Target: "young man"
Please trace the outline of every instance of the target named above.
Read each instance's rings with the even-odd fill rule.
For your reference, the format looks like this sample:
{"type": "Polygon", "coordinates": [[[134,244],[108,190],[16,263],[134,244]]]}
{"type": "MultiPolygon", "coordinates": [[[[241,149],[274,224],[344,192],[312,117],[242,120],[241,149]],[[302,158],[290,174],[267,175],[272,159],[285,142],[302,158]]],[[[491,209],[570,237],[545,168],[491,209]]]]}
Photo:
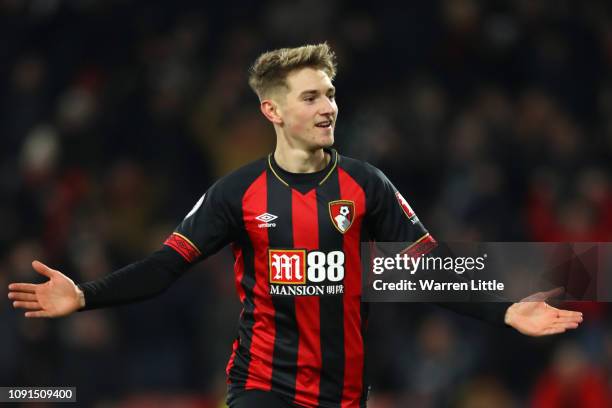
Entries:
{"type": "MultiPolygon", "coordinates": [[[[50,279],[44,284],[11,283],[9,297],[17,308],[25,308],[27,317],[59,317],[76,311],[116,305],[148,298],[164,291],[193,264],[231,243],[235,259],[235,282],[242,306],[239,331],[227,368],[229,391],[228,402],[231,408],[284,407],[362,407],[366,405],[364,339],[368,314],[368,305],[361,302],[360,242],[373,240],[415,243],[409,250],[412,255],[426,253],[436,246],[435,240],[425,229],[402,196],[382,173],[371,165],[339,155],[332,147],[338,111],[332,81],[336,73],[335,56],[326,43],[268,52],[259,57],[252,68],[249,83],[260,99],[261,112],[274,126],[278,143],[274,153],[242,168],[218,181],[203,195],[161,249],[142,261],[132,264],[97,281],[76,285],[69,278],[37,261],[32,262],[34,269],[50,279]]],[[[480,318],[507,324],[526,334],[535,336],[558,333],[577,326],[582,319],[579,313],[555,309],[542,301],[463,310],[480,318]]]]}

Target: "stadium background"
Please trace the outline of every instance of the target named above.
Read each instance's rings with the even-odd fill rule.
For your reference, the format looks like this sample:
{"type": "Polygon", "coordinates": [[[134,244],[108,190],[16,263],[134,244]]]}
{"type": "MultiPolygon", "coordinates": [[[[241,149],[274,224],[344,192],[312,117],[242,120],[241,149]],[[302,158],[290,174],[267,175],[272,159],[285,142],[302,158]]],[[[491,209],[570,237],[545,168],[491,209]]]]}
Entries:
{"type": "MultiPolygon", "coordinates": [[[[388,174],[435,236],[444,240],[518,241],[609,241],[612,234],[612,199],[610,165],[612,153],[612,5],[606,1],[502,1],[446,0],[404,5],[348,1],[245,1],[227,6],[222,2],[138,2],[123,0],[1,0],[0,5],[0,288],[10,282],[37,279],[30,266],[31,259],[42,259],[79,281],[97,278],[156,249],[211,183],[228,172],[272,150],[274,131],[259,113],[256,98],[247,87],[247,67],[262,50],[328,40],[339,56],[337,146],[341,153],[372,162],[388,174]]],[[[219,406],[224,394],[224,368],[239,317],[229,252],[224,252],[198,266],[161,297],[141,304],[85,313],[54,321],[27,320],[12,309],[4,294],[0,299],[0,385],[77,386],[79,400],[88,406],[219,406]]],[[[565,406],[601,407],[612,391],[612,325],[609,304],[577,304],[586,314],[585,324],[574,333],[546,339],[529,339],[509,330],[495,328],[428,305],[376,305],[370,330],[372,371],[377,398],[372,408],[456,406],[460,407],[565,406]]]]}

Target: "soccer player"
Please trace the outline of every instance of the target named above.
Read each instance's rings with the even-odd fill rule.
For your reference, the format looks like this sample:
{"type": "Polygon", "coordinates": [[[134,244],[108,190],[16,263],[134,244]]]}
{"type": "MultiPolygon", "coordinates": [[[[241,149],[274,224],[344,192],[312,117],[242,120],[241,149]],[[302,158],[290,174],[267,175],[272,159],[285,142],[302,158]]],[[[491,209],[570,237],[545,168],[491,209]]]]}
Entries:
{"type": "MultiPolygon", "coordinates": [[[[361,302],[361,276],[360,243],[370,241],[415,242],[407,251],[414,256],[431,251],[437,243],[421,223],[405,200],[383,173],[369,164],[343,156],[332,148],[338,112],[333,82],[336,72],[335,56],[326,43],[271,51],[260,56],[251,69],[249,83],[259,98],[261,111],[276,131],[276,150],[268,156],[243,167],[217,181],[200,199],[158,251],[101,279],[77,285],[68,277],[35,260],[32,265],[35,270],[50,279],[42,284],[12,283],[8,297],[14,301],[14,307],[26,309],[25,317],[60,317],[74,312],[144,300],[163,292],[191,266],[231,244],[235,260],[235,283],[242,307],[239,329],[227,367],[228,403],[231,408],[318,407],[365,407],[366,400],[364,340],[368,316],[368,305],[361,302]]],[[[535,336],[558,333],[577,326],[582,319],[580,313],[553,308],[542,300],[537,302],[465,307],[463,311],[481,318],[507,324],[525,334],[535,336]]]]}

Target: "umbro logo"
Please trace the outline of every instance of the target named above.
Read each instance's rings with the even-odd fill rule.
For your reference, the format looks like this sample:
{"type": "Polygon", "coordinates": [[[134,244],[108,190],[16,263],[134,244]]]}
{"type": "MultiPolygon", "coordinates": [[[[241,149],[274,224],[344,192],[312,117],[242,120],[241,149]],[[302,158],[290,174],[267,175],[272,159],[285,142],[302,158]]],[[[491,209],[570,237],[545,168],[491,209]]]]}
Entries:
{"type": "Polygon", "coordinates": [[[269,222],[278,218],[278,217],[272,214],[268,213],[264,213],[256,217],[257,220],[264,222],[269,222]]]}
{"type": "Polygon", "coordinates": [[[276,227],[276,223],[271,223],[271,221],[275,220],[279,217],[277,216],[266,212],[254,218],[257,220],[262,222],[261,224],[257,224],[259,228],[271,228],[276,227]]]}

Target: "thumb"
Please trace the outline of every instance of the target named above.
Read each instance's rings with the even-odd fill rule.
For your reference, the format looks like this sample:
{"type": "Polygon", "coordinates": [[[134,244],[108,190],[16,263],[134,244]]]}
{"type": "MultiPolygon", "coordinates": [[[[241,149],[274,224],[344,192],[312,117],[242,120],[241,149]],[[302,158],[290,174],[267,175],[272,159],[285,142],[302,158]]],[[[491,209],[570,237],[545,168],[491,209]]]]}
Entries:
{"type": "Polygon", "coordinates": [[[50,268],[46,265],[39,261],[36,260],[32,262],[32,266],[36,272],[40,274],[49,278],[53,277],[57,271],[54,270],[50,268]]]}
{"type": "Polygon", "coordinates": [[[553,298],[560,295],[564,293],[564,287],[558,287],[544,292],[538,292],[531,295],[521,300],[520,302],[543,302],[550,298],[553,298]]]}
{"type": "Polygon", "coordinates": [[[542,292],[543,300],[547,300],[551,298],[554,298],[563,294],[565,291],[564,287],[557,287],[545,292],[542,292]]]}

